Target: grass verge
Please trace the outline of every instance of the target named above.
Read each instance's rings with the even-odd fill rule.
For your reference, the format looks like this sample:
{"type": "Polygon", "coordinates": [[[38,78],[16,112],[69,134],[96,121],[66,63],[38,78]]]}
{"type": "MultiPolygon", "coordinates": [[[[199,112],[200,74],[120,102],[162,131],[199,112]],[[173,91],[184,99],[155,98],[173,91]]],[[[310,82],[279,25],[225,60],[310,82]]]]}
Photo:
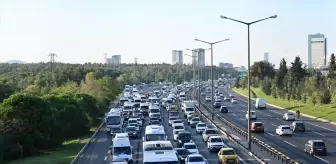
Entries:
{"type": "Polygon", "coordinates": [[[75,139],[69,140],[64,142],[61,147],[54,149],[55,150],[46,151],[39,155],[25,158],[16,160],[9,163],[10,164],[47,164],[45,163],[52,164],[67,164],[71,163],[71,162],[77,154],[88,141],[97,128],[91,128],[90,130],[90,134],[80,139],[75,139]]]}
{"type": "MultiPolygon", "coordinates": [[[[331,121],[336,122],[336,105],[335,103],[319,105],[315,105],[312,103],[310,98],[307,99],[307,103],[303,103],[302,101],[288,100],[290,101],[277,98],[273,98],[272,96],[267,95],[259,88],[251,88],[251,92],[255,93],[257,97],[264,98],[265,98],[267,103],[271,104],[285,108],[289,110],[295,111],[299,109],[301,113],[302,113],[315,117],[331,121]]],[[[237,88],[233,88],[234,91],[243,95],[247,96],[248,92],[247,89],[237,88]]]]}

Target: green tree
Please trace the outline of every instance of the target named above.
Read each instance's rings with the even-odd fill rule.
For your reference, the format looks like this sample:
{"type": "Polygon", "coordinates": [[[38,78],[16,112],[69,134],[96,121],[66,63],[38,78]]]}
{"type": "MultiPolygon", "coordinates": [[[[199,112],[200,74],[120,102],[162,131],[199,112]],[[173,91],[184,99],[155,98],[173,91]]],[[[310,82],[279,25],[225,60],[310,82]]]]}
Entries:
{"type": "Polygon", "coordinates": [[[9,97],[9,96],[15,92],[15,89],[11,86],[7,84],[4,84],[0,83],[0,102],[1,102],[5,99],[9,97]]]}
{"type": "Polygon", "coordinates": [[[330,77],[328,78],[335,79],[336,75],[336,67],[335,56],[333,52],[330,57],[329,72],[328,76],[330,77]]]}
{"type": "Polygon", "coordinates": [[[267,95],[271,95],[271,91],[272,83],[271,79],[267,77],[264,77],[266,78],[262,81],[261,86],[261,90],[267,95]]]}
{"type": "Polygon", "coordinates": [[[238,77],[235,82],[234,86],[237,88],[240,88],[240,82],[241,78],[239,77],[238,77]]]}
{"type": "Polygon", "coordinates": [[[275,74],[275,70],[273,65],[270,63],[266,61],[257,61],[259,62],[255,62],[251,67],[251,76],[256,77],[257,77],[261,80],[263,80],[265,77],[274,78],[275,74]]]}

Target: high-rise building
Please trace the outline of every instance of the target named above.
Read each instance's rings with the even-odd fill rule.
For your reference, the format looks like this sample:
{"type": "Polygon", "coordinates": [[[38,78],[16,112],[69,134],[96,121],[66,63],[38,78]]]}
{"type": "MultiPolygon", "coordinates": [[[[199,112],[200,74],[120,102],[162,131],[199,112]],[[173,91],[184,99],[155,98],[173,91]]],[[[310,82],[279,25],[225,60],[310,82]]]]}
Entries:
{"type": "Polygon", "coordinates": [[[233,64],[231,63],[226,63],[220,62],[219,64],[219,68],[233,68],[233,64]]]}
{"type": "Polygon", "coordinates": [[[269,62],[269,54],[270,53],[266,52],[264,54],[264,61],[269,62]]]}
{"type": "Polygon", "coordinates": [[[122,64],[121,63],[121,55],[113,55],[111,59],[111,64],[116,65],[122,64]]]}
{"type": "Polygon", "coordinates": [[[205,50],[201,48],[196,49],[192,50],[192,56],[196,56],[193,61],[193,63],[195,63],[198,65],[196,66],[204,67],[205,65],[205,50]]]}
{"type": "Polygon", "coordinates": [[[183,64],[183,51],[181,50],[172,50],[172,64],[183,64]]]}
{"type": "Polygon", "coordinates": [[[324,34],[316,33],[318,34],[314,34],[308,35],[308,68],[319,68],[325,66],[326,66],[326,62],[327,56],[326,57],[327,51],[327,38],[325,38],[324,34]]]}

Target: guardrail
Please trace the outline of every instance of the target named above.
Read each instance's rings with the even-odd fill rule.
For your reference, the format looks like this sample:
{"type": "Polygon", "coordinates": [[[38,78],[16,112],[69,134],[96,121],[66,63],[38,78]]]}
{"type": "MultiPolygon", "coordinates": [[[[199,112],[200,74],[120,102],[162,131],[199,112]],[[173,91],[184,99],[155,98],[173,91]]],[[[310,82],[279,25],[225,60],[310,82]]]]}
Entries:
{"type": "MultiPolygon", "coordinates": [[[[104,124],[104,120],[96,130],[94,134],[93,134],[89,140],[83,147],[80,151],[75,157],[70,164],[79,164],[81,162],[87,151],[88,146],[95,143],[97,133],[100,131],[104,124]]],[[[115,106],[119,105],[117,104],[119,103],[114,103],[115,106]]]]}
{"type": "MultiPolygon", "coordinates": [[[[282,163],[289,164],[299,164],[299,163],[293,160],[286,155],[274,148],[260,140],[255,137],[252,136],[251,138],[252,140],[252,144],[254,144],[262,151],[264,151],[271,156],[276,159],[281,161],[282,163]]],[[[239,128],[235,125],[224,118],[217,113],[214,115],[226,125],[237,133],[242,136],[246,139],[248,139],[248,133],[245,131],[239,128]]],[[[212,109],[205,104],[201,101],[202,102],[198,102],[202,105],[202,107],[210,112],[212,112],[212,109]]],[[[244,147],[246,150],[245,146],[244,146],[237,141],[237,143],[244,147]]],[[[232,140],[236,141],[235,138],[231,137],[232,140]]],[[[252,152],[250,153],[254,154],[257,158],[257,155],[252,152]]]]}

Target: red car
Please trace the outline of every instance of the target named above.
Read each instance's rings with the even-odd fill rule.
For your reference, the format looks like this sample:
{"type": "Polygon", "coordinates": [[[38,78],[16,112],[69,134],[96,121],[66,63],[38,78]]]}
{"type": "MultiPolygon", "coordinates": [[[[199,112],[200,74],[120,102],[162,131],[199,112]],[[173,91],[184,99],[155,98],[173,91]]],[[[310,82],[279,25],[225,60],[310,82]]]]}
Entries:
{"type": "Polygon", "coordinates": [[[259,132],[264,133],[264,127],[262,123],[263,122],[252,122],[251,125],[250,130],[253,132],[259,132]]]}

